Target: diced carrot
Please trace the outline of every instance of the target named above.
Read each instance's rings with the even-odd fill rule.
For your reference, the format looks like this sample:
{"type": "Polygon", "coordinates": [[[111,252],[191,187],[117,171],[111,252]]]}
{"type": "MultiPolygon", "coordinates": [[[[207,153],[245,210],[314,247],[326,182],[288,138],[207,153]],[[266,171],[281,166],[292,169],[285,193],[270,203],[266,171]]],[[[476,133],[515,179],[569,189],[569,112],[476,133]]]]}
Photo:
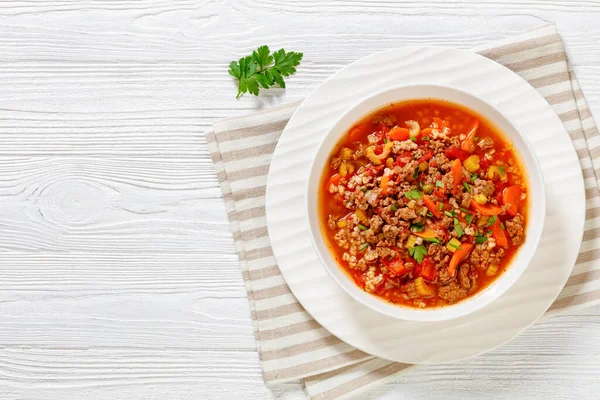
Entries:
{"type": "Polygon", "coordinates": [[[386,195],[387,195],[388,188],[388,184],[390,180],[390,176],[388,175],[384,175],[381,180],[380,187],[382,190],[381,194],[385,196],[386,195]]]}
{"type": "Polygon", "coordinates": [[[471,129],[467,135],[465,140],[461,143],[461,149],[466,152],[471,153],[475,150],[475,145],[474,140],[479,126],[479,122],[480,121],[476,120],[473,127],[471,129]]]}
{"type": "Polygon", "coordinates": [[[491,204],[480,205],[474,201],[471,201],[470,206],[477,211],[482,215],[490,216],[494,215],[498,215],[502,213],[502,207],[491,204]]]}
{"type": "Polygon", "coordinates": [[[502,228],[501,224],[499,220],[497,220],[492,226],[491,228],[492,232],[492,236],[498,245],[502,247],[508,247],[508,240],[506,234],[506,232],[502,228]]]}
{"type": "Polygon", "coordinates": [[[430,196],[426,195],[423,196],[423,201],[425,205],[429,210],[436,218],[440,218],[442,214],[438,207],[435,203],[431,198],[430,196]]]}
{"type": "Polygon", "coordinates": [[[457,196],[459,188],[462,183],[462,180],[463,174],[461,161],[459,159],[455,159],[452,163],[451,171],[454,183],[453,181],[453,188],[452,193],[457,196]]]}
{"type": "Polygon", "coordinates": [[[431,229],[425,229],[419,232],[413,232],[414,235],[427,239],[436,238],[436,232],[431,229]]]}
{"type": "Polygon", "coordinates": [[[453,254],[448,268],[448,274],[452,277],[456,277],[456,271],[458,266],[462,261],[466,259],[473,247],[473,244],[465,243],[460,245],[461,250],[457,249],[453,254]]]}
{"type": "Polygon", "coordinates": [[[341,175],[339,174],[335,174],[331,176],[329,182],[329,186],[332,185],[337,186],[341,178],[341,175]]]}
{"type": "Polygon", "coordinates": [[[469,156],[469,153],[455,146],[451,146],[444,150],[444,154],[450,159],[459,159],[462,161],[466,160],[469,156]]]}
{"type": "Polygon", "coordinates": [[[502,196],[502,200],[504,205],[508,207],[506,211],[509,215],[514,216],[517,214],[519,205],[521,198],[521,187],[518,185],[513,185],[508,187],[503,191],[502,196]]]}
{"type": "Polygon", "coordinates": [[[396,127],[395,127],[388,132],[388,137],[393,140],[399,141],[403,141],[411,139],[410,138],[410,130],[406,128],[396,127]]]}

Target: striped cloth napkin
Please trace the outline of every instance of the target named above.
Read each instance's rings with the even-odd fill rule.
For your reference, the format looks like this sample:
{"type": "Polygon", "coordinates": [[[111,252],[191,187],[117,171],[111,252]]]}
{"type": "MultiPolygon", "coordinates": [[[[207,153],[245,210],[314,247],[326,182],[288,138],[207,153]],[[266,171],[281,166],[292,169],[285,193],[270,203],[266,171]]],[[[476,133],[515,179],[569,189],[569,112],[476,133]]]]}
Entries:
{"type": "MultiPolygon", "coordinates": [[[[294,103],[254,113],[248,116],[219,122],[206,136],[221,187],[242,269],[252,315],[252,319],[265,382],[270,385],[280,382],[302,380],[310,399],[339,399],[354,395],[374,384],[380,384],[414,366],[376,358],[352,347],[329,333],[306,312],[291,293],[280,272],[270,246],[265,219],[265,192],[270,161],[282,131],[300,103],[294,103]]],[[[571,276],[562,292],[546,314],[547,317],[600,302],[600,195],[598,181],[600,170],[600,136],[574,74],[570,68],[562,41],[554,25],[549,25],[527,33],[473,50],[504,65],[521,76],[542,94],[561,118],[577,150],[585,180],[587,207],[585,233],[579,256],[571,276]]]]}

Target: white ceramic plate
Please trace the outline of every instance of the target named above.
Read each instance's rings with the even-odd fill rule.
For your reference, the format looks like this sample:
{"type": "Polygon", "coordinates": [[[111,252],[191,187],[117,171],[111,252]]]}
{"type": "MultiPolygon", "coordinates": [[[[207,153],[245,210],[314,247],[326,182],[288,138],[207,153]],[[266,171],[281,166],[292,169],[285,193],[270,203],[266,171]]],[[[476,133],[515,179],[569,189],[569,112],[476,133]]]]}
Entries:
{"type": "Polygon", "coordinates": [[[406,363],[431,363],[453,361],[481,354],[498,346],[517,335],[541,316],[558,296],[570,274],[580,247],[585,216],[585,195],[582,175],[577,156],[569,137],[560,120],[542,96],[516,74],[491,60],[470,52],[453,49],[429,47],[409,47],[376,54],[349,65],[331,77],[303,102],[286,127],[277,146],[269,172],[266,201],[267,223],[273,251],[289,287],[303,306],[319,323],[333,334],[351,345],[375,356],[406,363]],[[312,246],[304,204],[310,165],[321,140],[346,110],[370,95],[401,84],[424,84],[428,83],[451,86],[479,97],[497,108],[528,137],[538,157],[546,182],[546,221],[540,244],[532,262],[516,283],[502,296],[489,305],[469,315],[448,321],[420,322],[399,320],[376,312],[354,300],[340,288],[326,272],[312,246]]]}

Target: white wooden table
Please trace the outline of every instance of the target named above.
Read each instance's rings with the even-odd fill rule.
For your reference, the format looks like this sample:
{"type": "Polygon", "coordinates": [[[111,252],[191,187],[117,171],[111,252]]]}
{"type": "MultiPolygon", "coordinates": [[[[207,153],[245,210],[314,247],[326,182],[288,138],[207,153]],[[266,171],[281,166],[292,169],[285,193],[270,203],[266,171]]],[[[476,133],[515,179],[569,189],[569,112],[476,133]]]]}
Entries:
{"type": "MultiPolygon", "coordinates": [[[[217,120],[302,98],[338,68],[373,52],[408,44],[427,44],[469,47],[556,21],[593,112],[600,117],[600,1],[530,1],[504,0],[407,2],[403,1],[263,0],[217,1],[203,0],[26,0],[0,2],[0,337],[0,399],[264,399],[271,395],[262,382],[244,289],[220,193],[202,132],[217,120]],[[247,96],[236,102],[234,84],[227,74],[227,64],[263,44],[306,53],[298,74],[289,80],[287,91],[273,90],[258,99],[247,96]]],[[[423,368],[372,392],[367,398],[446,399],[534,399],[597,398],[600,370],[600,307],[538,324],[518,338],[490,354],[457,364],[423,368]]],[[[291,384],[273,392],[285,399],[304,399],[300,386],[291,384]]]]}

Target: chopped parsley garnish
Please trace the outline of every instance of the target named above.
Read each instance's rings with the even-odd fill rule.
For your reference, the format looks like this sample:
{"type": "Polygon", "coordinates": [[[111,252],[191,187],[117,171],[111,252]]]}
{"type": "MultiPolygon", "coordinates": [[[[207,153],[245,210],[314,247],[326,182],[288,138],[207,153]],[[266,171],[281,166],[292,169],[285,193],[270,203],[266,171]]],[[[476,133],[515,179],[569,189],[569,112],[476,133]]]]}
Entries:
{"type": "Polygon", "coordinates": [[[418,168],[416,168],[412,176],[415,180],[418,177],[419,173],[419,172],[418,168]]]}
{"type": "Polygon", "coordinates": [[[419,264],[422,263],[424,257],[427,253],[427,249],[425,246],[421,245],[419,246],[415,246],[411,248],[409,248],[409,255],[415,259],[419,264]]]}
{"type": "Polygon", "coordinates": [[[487,227],[494,225],[494,224],[498,219],[499,218],[495,215],[494,215],[490,217],[486,224],[487,227]]]}
{"type": "Polygon", "coordinates": [[[358,224],[358,228],[364,231],[368,230],[369,229],[365,226],[361,224],[358,224]]]}
{"type": "Polygon", "coordinates": [[[410,228],[412,231],[419,232],[423,230],[424,228],[424,227],[423,223],[415,223],[410,226],[410,228]]]}
{"type": "Polygon", "coordinates": [[[452,218],[454,217],[454,214],[453,213],[448,211],[444,211],[444,214],[449,217],[452,218]]]}
{"type": "Polygon", "coordinates": [[[384,138],[384,144],[387,144],[388,142],[387,138],[384,138]]]}
{"type": "Polygon", "coordinates": [[[391,253],[388,257],[388,260],[391,261],[394,257],[391,253]]]}
{"type": "Polygon", "coordinates": [[[464,188],[465,186],[466,191],[470,193],[471,191],[471,189],[469,185],[465,182],[463,182],[464,188]]]}
{"type": "Polygon", "coordinates": [[[422,189],[423,189],[423,183],[421,182],[419,182],[419,188],[422,189]]]}
{"type": "Polygon", "coordinates": [[[367,189],[364,185],[361,189],[362,192],[365,193],[366,193],[367,189]]]}
{"type": "Polygon", "coordinates": [[[443,182],[439,180],[436,180],[435,185],[437,187],[443,188],[444,186],[443,182]]]}
{"type": "Polygon", "coordinates": [[[433,214],[432,213],[428,211],[426,215],[428,217],[433,217],[433,214]]]}
{"type": "Polygon", "coordinates": [[[465,219],[469,226],[470,225],[471,225],[473,219],[473,215],[469,213],[467,213],[465,217],[465,219]]]}
{"type": "Polygon", "coordinates": [[[470,178],[472,179],[470,180],[474,182],[477,178],[478,180],[478,175],[474,173],[472,173],[470,178]]]}
{"type": "Polygon", "coordinates": [[[416,189],[412,189],[404,194],[409,200],[418,200],[422,198],[423,197],[423,193],[416,189]]]}
{"type": "Polygon", "coordinates": [[[457,234],[459,238],[463,236],[464,234],[464,232],[459,223],[458,219],[456,218],[454,218],[454,227],[457,234]]]}
{"type": "Polygon", "coordinates": [[[418,141],[417,140],[417,138],[412,136],[410,136],[410,140],[414,142],[418,141]]]}
{"type": "Polygon", "coordinates": [[[431,139],[429,137],[425,136],[420,140],[426,141],[430,141],[431,139]]]}
{"type": "Polygon", "coordinates": [[[440,242],[440,240],[436,238],[424,238],[425,241],[430,242],[435,244],[439,244],[440,242]]]}
{"type": "Polygon", "coordinates": [[[392,211],[396,211],[398,208],[398,206],[395,202],[391,207],[392,211]]]}
{"type": "Polygon", "coordinates": [[[487,237],[483,235],[477,234],[475,240],[476,244],[482,244],[486,242],[487,242],[488,238],[487,237]]]}
{"type": "Polygon", "coordinates": [[[466,209],[462,207],[459,207],[460,210],[465,213],[469,213],[469,210],[466,209]]]}
{"type": "Polygon", "coordinates": [[[502,221],[500,224],[500,226],[504,231],[506,229],[504,224],[502,221]]]}
{"type": "Polygon", "coordinates": [[[479,137],[477,136],[475,136],[474,139],[474,141],[478,141],[479,137]]]}
{"type": "Polygon", "coordinates": [[[439,203],[438,208],[440,211],[443,209],[444,205],[443,203],[439,203]]]}
{"type": "Polygon", "coordinates": [[[505,176],[505,171],[503,166],[500,166],[498,167],[502,178],[505,176]]]}
{"type": "Polygon", "coordinates": [[[361,245],[358,249],[360,251],[362,251],[366,249],[369,245],[369,243],[365,243],[361,245]]]}

